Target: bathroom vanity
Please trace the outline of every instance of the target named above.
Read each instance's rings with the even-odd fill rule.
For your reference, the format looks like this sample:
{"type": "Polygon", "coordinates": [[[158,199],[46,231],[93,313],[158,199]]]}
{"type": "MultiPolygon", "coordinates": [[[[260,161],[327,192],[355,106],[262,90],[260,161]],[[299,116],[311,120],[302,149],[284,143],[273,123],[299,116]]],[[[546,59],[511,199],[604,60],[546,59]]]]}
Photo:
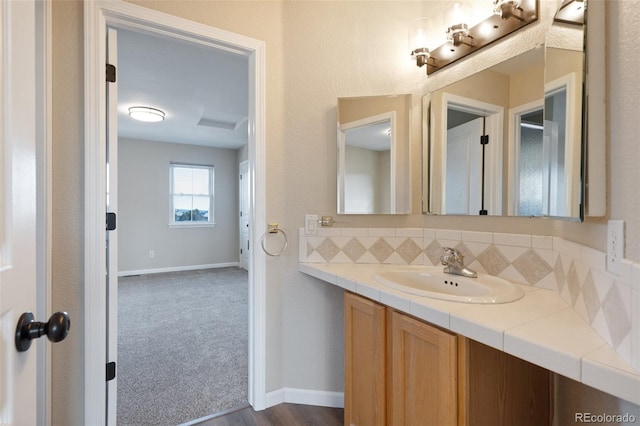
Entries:
{"type": "Polygon", "coordinates": [[[551,376],[549,371],[495,349],[390,308],[364,297],[345,291],[344,298],[345,343],[345,425],[509,425],[520,424],[539,425],[550,424],[551,390],[551,376]]]}
{"type": "Polygon", "coordinates": [[[508,303],[463,303],[411,294],[383,284],[375,276],[390,276],[387,272],[431,269],[420,265],[325,263],[300,262],[299,271],[345,290],[345,417],[359,424],[381,424],[402,415],[424,417],[426,410],[432,410],[428,417],[439,416],[448,420],[436,424],[520,424],[507,421],[513,416],[540,419],[526,424],[547,424],[552,411],[549,400],[552,395],[550,374],[556,373],[636,404],[640,404],[640,375],[612,349],[588,323],[554,291],[528,285],[512,284],[524,291],[524,297],[508,303]],[[362,412],[373,417],[362,418],[362,412]]]}

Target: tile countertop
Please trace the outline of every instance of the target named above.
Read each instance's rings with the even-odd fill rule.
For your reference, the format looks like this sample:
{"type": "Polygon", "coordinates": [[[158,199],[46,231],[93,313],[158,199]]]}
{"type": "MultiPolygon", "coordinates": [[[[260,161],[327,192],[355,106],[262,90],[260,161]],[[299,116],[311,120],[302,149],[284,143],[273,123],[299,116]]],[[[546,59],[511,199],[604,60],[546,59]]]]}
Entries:
{"type": "Polygon", "coordinates": [[[394,290],[372,279],[375,272],[397,269],[419,269],[419,266],[369,264],[299,263],[299,271],[368,298],[436,325],[490,346],[640,406],[640,374],[627,363],[554,291],[521,285],[526,295],[518,301],[501,304],[473,304],[445,301],[414,295],[394,290]]]}

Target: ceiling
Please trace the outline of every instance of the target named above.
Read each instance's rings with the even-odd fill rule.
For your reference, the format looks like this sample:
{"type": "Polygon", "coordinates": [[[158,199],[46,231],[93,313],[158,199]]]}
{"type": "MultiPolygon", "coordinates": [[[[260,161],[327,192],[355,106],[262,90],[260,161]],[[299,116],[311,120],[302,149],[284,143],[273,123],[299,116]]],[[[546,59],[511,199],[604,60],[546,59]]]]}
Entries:
{"type": "Polygon", "coordinates": [[[351,129],[345,130],[345,144],[351,146],[378,151],[386,151],[390,150],[391,138],[390,134],[391,126],[390,120],[386,120],[378,123],[372,123],[351,129]]]}
{"type": "Polygon", "coordinates": [[[118,137],[125,138],[236,149],[246,145],[248,137],[248,57],[212,47],[193,43],[173,38],[167,38],[118,29],[117,81],[118,87],[118,137]],[[157,123],[150,123],[137,121],[128,116],[128,108],[134,106],[149,106],[166,112],[165,120],[157,123]]]}

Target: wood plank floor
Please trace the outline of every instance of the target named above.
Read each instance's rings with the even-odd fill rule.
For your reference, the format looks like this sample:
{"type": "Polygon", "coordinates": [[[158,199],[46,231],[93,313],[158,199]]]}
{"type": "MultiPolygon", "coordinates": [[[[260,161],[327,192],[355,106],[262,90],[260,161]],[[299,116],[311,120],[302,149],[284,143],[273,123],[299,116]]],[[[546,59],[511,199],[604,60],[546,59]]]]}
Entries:
{"type": "Polygon", "coordinates": [[[344,410],[340,408],[321,407],[296,404],[284,403],[258,412],[254,411],[250,406],[239,410],[231,412],[197,423],[198,426],[343,426],[344,410]]]}

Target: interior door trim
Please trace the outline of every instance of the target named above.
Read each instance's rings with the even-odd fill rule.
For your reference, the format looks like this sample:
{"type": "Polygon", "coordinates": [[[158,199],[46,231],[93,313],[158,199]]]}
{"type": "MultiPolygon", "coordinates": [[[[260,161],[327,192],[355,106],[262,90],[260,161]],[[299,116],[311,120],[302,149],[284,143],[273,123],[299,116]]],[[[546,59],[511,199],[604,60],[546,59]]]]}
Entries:
{"type": "MultiPolygon", "coordinates": [[[[84,336],[85,340],[84,371],[85,398],[84,415],[85,424],[104,424],[106,409],[105,365],[106,361],[106,317],[105,284],[106,260],[104,245],[106,235],[104,219],[105,209],[106,90],[105,85],[106,30],[108,26],[134,28],[243,52],[249,59],[249,139],[248,152],[251,193],[250,204],[250,240],[253,247],[260,238],[258,230],[266,230],[265,169],[265,42],[120,1],[84,1],[85,62],[84,66],[85,120],[84,257],[84,336]]],[[[249,261],[249,402],[257,411],[266,407],[266,254],[258,250],[251,250],[249,261]]],[[[108,424],[115,424],[115,419],[111,418],[108,424]]]]}

